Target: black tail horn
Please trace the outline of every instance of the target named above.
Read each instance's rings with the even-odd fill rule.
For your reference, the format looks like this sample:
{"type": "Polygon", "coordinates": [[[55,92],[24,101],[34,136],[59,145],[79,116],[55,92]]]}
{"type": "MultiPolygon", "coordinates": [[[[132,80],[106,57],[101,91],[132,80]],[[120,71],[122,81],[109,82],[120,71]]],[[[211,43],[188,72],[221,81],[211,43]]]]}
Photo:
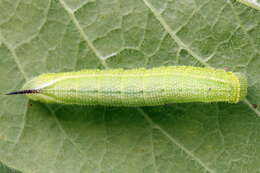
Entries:
{"type": "Polygon", "coordinates": [[[24,90],[12,92],[5,94],[8,95],[12,95],[25,94],[30,94],[39,93],[39,90],[33,89],[31,90],[24,90]]]}

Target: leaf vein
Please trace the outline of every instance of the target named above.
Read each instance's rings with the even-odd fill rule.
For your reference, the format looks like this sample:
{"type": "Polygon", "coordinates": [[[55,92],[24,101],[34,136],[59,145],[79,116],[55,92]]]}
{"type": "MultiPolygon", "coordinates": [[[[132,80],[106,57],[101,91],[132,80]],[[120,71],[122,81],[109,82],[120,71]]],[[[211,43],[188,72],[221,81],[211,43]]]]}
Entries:
{"type": "Polygon", "coordinates": [[[73,12],[67,5],[63,0],[59,0],[60,3],[65,10],[66,11],[73,22],[75,26],[84,40],[90,48],[95,54],[96,56],[99,60],[103,66],[107,68],[107,64],[106,63],[103,59],[104,59],[100,52],[97,49],[89,39],[88,37],[81,26],[79,22],[75,16],[73,12]]]}
{"type": "MultiPolygon", "coordinates": [[[[143,1],[145,4],[150,10],[156,18],[159,21],[166,31],[178,45],[182,48],[186,50],[198,61],[202,64],[207,67],[211,67],[211,65],[209,64],[201,58],[200,58],[198,54],[189,48],[189,46],[184,43],[176,34],[166,22],[160,14],[148,1],[149,0],[143,0],[143,1]]],[[[244,100],[243,102],[248,105],[251,110],[256,113],[256,115],[260,117],[260,112],[252,107],[251,105],[252,105],[248,100],[244,100]]]]}
{"type": "MultiPolygon", "coordinates": [[[[16,63],[18,70],[19,70],[26,81],[28,80],[28,77],[22,67],[15,52],[8,44],[2,36],[2,34],[0,31],[0,40],[7,48],[10,52],[13,58],[15,63],[16,63]]],[[[17,138],[15,142],[16,145],[19,141],[24,129],[25,125],[26,117],[28,109],[28,107],[27,107],[24,112],[23,115],[23,120],[20,132],[19,133],[17,136],[17,138]]]]}
{"type": "Polygon", "coordinates": [[[182,48],[186,50],[198,61],[205,66],[209,67],[209,64],[208,64],[195,52],[179,38],[176,34],[166,22],[156,9],[146,0],[143,0],[143,1],[145,4],[150,10],[156,18],[159,21],[166,31],[178,45],[182,48]]]}
{"type": "Polygon", "coordinates": [[[28,81],[29,78],[26,74],[22,67],[20,62],[19,61],[17,56],[15,52],[11,47],[6,41],[3,37],[1,31],[0,33],[0,38],[1,42],[5,45],[10,52],[19,70],[22,74],[26,81],[28,81]]]}
{"type": "Polygon", "coordinates": [[[58,127],[61,132],[66,139],[68,139],[71,144],[76,148],[83,159],[82,160],[83,162],[87,160],[87,161],[91,161],[89,162],[93,163],[91,160],[85,157],[85,155],[78,145],[76,144],[74,140],[69,137],[67,133],[62,126],[57,117],[55,113],[49,106],[45,104],[45,106],[54,117],[54,120],[58,127]],[[86,160],[84,159],[86,158],[86,160]]]}
{"type": "Polygon", "coordinates": [[[176,140],[166,131],[157,124],[154,122],[153,121],[146,112],[145,112],[140,108],[138,108],[138,112],[147,120],[152,127],[157,129],[164,135],[174,144],[177,146],[189,156],[206,170],[211,173],[215,173],[215,170],[214,170],[209,167],[201,160],[197,157],[196,157],[194,153],[190,151],[184,146],[176,140]]]}

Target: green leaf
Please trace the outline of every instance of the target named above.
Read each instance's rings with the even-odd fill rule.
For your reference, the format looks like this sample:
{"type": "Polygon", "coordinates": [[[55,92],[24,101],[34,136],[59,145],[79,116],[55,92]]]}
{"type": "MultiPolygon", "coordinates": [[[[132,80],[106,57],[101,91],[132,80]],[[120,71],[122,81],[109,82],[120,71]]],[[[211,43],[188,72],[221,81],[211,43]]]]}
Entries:
{"type": "Polygon", "coordinates": [[[232,71],[247,73],[249,81],[249,92],[246,100],[238,104],[227,104],[223,103],[205,104],[199,103],[177,104],[155,107],[133,108],[89,107],[50,105],[29,101],[23,96],[12,96],[0,95],[0,161],[9,167],[24,172],[42,173],[61,172],[76,173],[89,172],[93,173],[106,172],[120,173],[125,172],[138,173],[142,172],[155,173],[163,172],[200,173],[204,172],[215,173],[256,173],[260,171],[260,61],[260,12],[233,0],[206,1],[202,0],[104,0],[100,1],[86,0],[39,0],[35,1],[25,0],[0,0],[0,92],[4,93],[18,89],[28,80],[42,73],[80,70],[87,68],[123,68],[152,67],[166,65],[180,65],[207,66],[217,68],[227,68],[232,71]]]}
{"type": "Polygon", "coordinates": [[[3,173],[22,173],[19,171],[17,171],[8,167],[0,162],[0,172],[3,173]]]}

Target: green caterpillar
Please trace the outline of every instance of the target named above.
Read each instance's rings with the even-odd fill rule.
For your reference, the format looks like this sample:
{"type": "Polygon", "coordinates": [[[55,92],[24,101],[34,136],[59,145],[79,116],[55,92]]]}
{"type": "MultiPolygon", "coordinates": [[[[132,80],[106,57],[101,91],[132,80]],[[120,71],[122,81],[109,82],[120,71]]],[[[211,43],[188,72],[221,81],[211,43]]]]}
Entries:
{"type": "Polygon", "coordinates": [[[242,3],[250,7],[254,8],[258,10],[260,10],[260,1],[258,0],[238,0],[238,2],[242,3]]]}
{"type": "Polygon", "coordinates": [[[76,72],[56,73],[43,74],[31,80],[24,85],[23,90],[9,93],[8,95],[19,94],[26,94],[30,99],[47,103],[73,104],[82,105],[94,105],[117,106],[150,106],[174,103],[193,102],[223,102],[236,103],[245,98],[247,91],[247,80],[244,74],[229,72],[219,69],[204,68],[187,66],[172,66],[166,67],[162,67],[147,69],[143,68],[127,70],[120,69],[102,70],[85,70],[76,72]]]}

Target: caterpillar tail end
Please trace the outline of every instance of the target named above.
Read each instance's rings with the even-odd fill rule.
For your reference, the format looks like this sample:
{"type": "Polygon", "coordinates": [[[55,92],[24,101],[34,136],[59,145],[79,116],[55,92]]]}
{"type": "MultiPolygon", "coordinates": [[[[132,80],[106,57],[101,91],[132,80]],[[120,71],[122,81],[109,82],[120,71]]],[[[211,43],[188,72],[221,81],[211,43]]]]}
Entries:
{"type": "Polygon", "coordinates": [[[236,75],[239,81],[240,87],[239,85],[240,89],[238,102],[239,101],[240,101],[244,100],[247,95],[248,82],[247,79],[246,75],[241,73],[236,73],[236,75]]]}

